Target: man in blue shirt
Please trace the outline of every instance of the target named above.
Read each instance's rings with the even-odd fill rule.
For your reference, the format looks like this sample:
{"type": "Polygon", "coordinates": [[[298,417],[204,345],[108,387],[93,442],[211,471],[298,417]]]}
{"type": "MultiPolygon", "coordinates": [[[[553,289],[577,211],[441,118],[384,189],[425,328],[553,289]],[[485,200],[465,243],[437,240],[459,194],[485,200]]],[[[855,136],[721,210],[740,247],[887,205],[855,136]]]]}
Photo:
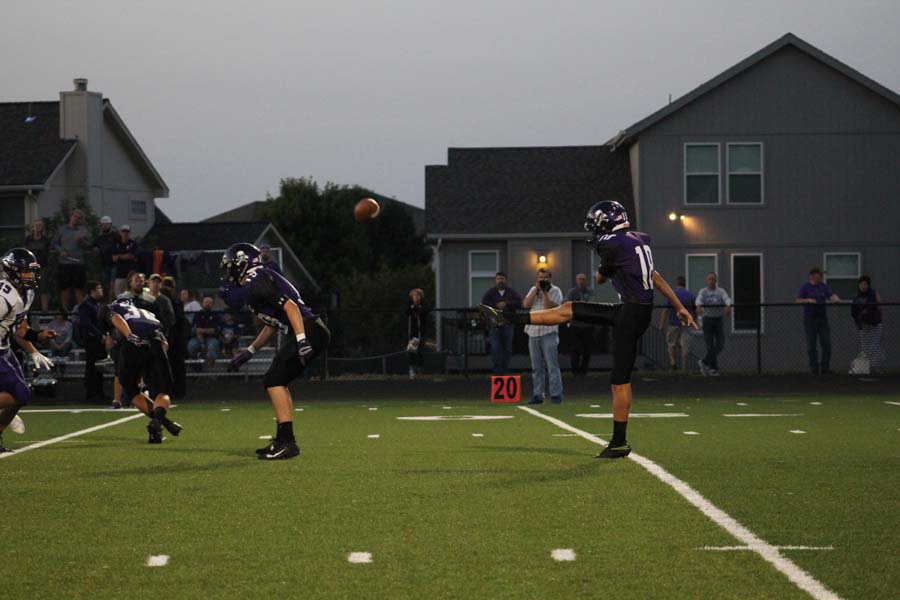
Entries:
{"type": "MultiPolygon", "coordinates": [[[[680,346],[681,352],[681,369],[687,371],[689,351],[690,332],[683,327],[672,302],[667,300],[668,310],[663,311],[660,316],[659,330],[665,332],[668,353],[669,365],[670,370],[677,370],[676,351],[676,346],[680,346]]],[[[695,297],[686,287],[686,280],[684,276],[677,276],[676,281],[676,286],[673,290],[676,296],[686,308],[694,314],[695,297]]]]}
{"type": "MultiPolygon", "coordinates": [[[[489,334],[491,346],[491,357],[494,375],[505,375],[508,371],[509,364],[513,351],[514,327],[508,324],[498,325],[489,324],[489,334]]],[[[522,299],[516,291],[508,286],[506,272],[498,271],[495,277],[495,286],[486,291],[481,300],[481,304],[500,310],[519,310],[522,306],[522,299]]]]}
{"type": "Polygon", "coordinates": [[[826,302],[838,303],[842,301],[823,281],[823,271],[817,267],[813,267],[809,273],[809,281],[801,287],[796,300],[797,304],[804,304],[804,325],[807,341],[807,347],[810,369],[813,374],[827,374],[831,372],[830,367],[831,349],[830,330],[827,318],[826,302]],[[821,361],[820,363],[817,350],[817,338],[821,349],[821,361]]]}

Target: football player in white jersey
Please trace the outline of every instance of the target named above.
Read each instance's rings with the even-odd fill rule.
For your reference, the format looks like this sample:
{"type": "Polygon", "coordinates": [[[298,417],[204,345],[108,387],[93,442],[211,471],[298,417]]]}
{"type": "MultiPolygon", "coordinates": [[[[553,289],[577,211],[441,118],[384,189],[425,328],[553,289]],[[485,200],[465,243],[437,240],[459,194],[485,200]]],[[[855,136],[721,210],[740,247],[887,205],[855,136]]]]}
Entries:
{"type": "Polygon", "coordinates": [[[23,248],[14,248],[0,258],[0,265],[5,278],[0,280],[0,453],[10,451],[3,446],[2,433],[9,425],[14,431],[24,432],[24,424],[17,415],[19,409],[31,400],[31,391],[25,380],[22,368],[11,348],[12,337],[30,354],[32,360],[38,368],[52,368],[53,362],[36,350],[33,343],[53,338],[57,334],[49,329],[38,331],[30,328],[27,321],[27,312],[31,305],[40,277],[40,265],[32,252],[23,248]]]}

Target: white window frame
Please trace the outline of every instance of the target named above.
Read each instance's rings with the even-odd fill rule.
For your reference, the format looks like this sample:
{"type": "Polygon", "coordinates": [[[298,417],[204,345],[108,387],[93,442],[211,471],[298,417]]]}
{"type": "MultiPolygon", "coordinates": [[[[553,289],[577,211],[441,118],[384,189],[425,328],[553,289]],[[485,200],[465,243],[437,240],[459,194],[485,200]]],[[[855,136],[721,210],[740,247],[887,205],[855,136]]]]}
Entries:
{"type": "MultiPolygon", "coordinates": [[[[718,275],[719,274],[718,267],[718,261],[719,253],[687,253],[685,256],[685,264],[684,273],[688,289],[692,294],[696,294],[703,288],[697,287],[696,289],[692,289],[690,285],[691,283],[688,279],[690,271],[689,266],[689,261],[690,257],[714,257],[714,267],[713,271],[718,275]]],[[[703,284],[705,288],[705,279],[703,284]]]]}
{"type": "MultiPolygon", "coordinates": [[[[857,280],[861,275],[861,252],[848,251],[846,252],[823,252],[823,258],[824,280],[827,284],[829,279],[828,272],[828,256],[856,256],[856,275],[853,279],[857,280]]],[[[852,278],[837,277],[838,280],[847,280],[852,278]]]]}
{"type": "Polygon", "coordinates": [[[467,305],[472,299],[472,281],[473,277],[496,277],[496,273],[500,270],[499,265],[499,250],[468,250],[468,284],[467,305]],[[472,258],[474,254],[493,254],[495,257],[495,264],[496,268],[491,272],[485,271],[473,271],[472,266],[472,258]]]}
{"type": "Polygon", "coordinates": [[[135,199],[130,197],[128,200],[128,207],[129,219],[132,220],[136,219],[141,220],[146,220],[149,218],[150,210],[150,202],[151,201],[139,198],[135,199]],[[145,211],[142,215],[134,211],[132,203],[137,201],[138,202],[144,202],[145,206],[145,211]]]}
{"type": "Polygon", "coordinates": [[[749,142],[730,142],[726,143],[726,164],[725,181],[726,203],[733,206],[760,206],[765,205],[765,184],[764,177],[765,165],[764,146],[763,142],[749,142]],[[729,151],[731,146],[759,146],[760,150],[760,171],[756,172],[746,172],[734,173],[737,175],[760,175],[760,202],[756,203],[752,203],[742,202],[732,203],[730,199],[730,177],[732,174],[730,170],[730,153],[729,151]]]}
{"type": "MultiPolygon", "coordinates": [[[[755,256],[759,257],[760,281],[760,304],[765,303],[764,288],[765,290],[764,265],[764,255],[760,252],[738,252],[729,254],[731,293],[732,305],[737,303],[734,278],[734,257],[755,256]]],[[[737,335],[756,335],[756,329],[745,329],[737,330],[735,327],[735,314],[734,307],[732,307],[731,322],[731,333],[737,335]]],[[[763,308],[760,313],[760,334],[765,334],[765,309],[763,308]]]]}
{"type": "Polygon", "coordinates": [[[691,207],[717,206],[722,204],[722,181],[721,172],[722,170],[721,143],[717,142],[689,142],[683,144],[683,205],[691,207]],[[706,176],[715,175],[717,179],[717,201],[714,203],[692,203],[688,202],[687,191],[687,181],[689,175],[697,175],[706,176]],[[717,153],[717,172],[702,172],[688,173],[687,168],[687,153],[689,147],[699,147],[702,146],[715,146],[717,153]]]}

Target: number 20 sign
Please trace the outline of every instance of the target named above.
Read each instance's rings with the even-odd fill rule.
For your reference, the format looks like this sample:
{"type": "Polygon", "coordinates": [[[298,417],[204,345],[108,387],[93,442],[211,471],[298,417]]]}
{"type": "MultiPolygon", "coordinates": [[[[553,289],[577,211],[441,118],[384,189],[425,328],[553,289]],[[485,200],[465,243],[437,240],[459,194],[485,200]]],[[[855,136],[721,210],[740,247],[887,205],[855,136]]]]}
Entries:
{"type": "Polygon", "coordinates": [[[521,395],[521,377],[517,375],[515,376],[491,376],[491,402],[496,403],[519,403],[521,395]]]}

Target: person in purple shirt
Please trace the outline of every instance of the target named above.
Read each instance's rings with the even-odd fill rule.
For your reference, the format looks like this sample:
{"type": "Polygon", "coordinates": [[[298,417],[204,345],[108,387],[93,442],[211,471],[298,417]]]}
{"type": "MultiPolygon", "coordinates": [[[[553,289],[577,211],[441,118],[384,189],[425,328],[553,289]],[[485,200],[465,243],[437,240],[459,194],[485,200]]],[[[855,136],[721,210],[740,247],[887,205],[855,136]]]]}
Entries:
{"type": "Polygon", "coordinates": [[[245,303],[265,325],[253,342],[230,361],[228,371],[233,372],[249,361],[257,350],[264,347],[278,331],[284,334],[284,339],[264,377],[264,385],[272,403],[277,423],[276,435],[270,444],[255,451],[260,460],[292,459],[300,454],[293,430],[293,406],[288,384],[301,373],[314,358],[326,351],[330,340],[330,332],[321,319],[305,304],[296,288],[282,275],[261,263],[259,248],[249,243],[240,243],[232,246],[225,252],[220,265],[223,273],[223,288],[219,291],[231,309],[238,310],[245,303]]]}
{"type": "Polygon", "coordinates": [[[566,302],[555,308],[527,313],[502,312],[486,306],[479,307],[481,311],[491,322],[506,322],[542,325],[558,325],[574,320],[613,326],[613,367],[610,378],[613,401],[613,432],[611,441],[596,458],[621,458],[631,453],[631,447],[626,438],[627,423],[632,399],[631,376],[638,349],[638,342],[650,323],[653,309],[653,291],[656,287],[675,307],[678,319],[685,326],[697,327],[693,317],[661,275],[654,269],[649,235],[631,230],[626,209],[617,201],[603,201],[590,206],[584,228],[592,234],[589,242],[598,252],[600,264],[594,278],[598,285],[610,281],[622,300],[622,304],[606,304],[583,302],[566,302]]]}
{"type": "Polygon", "coordinates": [[[807,342],[807,348],[810,370],[814,374],[826,374],[831,373],[830,367],[831,349],[830,329],[827,317],[826,302],[838,303],[842,301],[823,281],[823,271],[818,267],[812,267],[809,272],[809,280],[801,287],[795,302],[804,305],[804,326],[807,342]],[[817,340],[821,348],[821,363],[818,355],[817,340]]]}
{"type": "MultiPolygon", "coordinates": [[[[491,345],[491,357],[494,375],[504,375],[508,372],[509,364],[513,350],[513,342],[515,329],[511,324],[496,325],[489,323],[489,337],[491,345]]],[[[508,287],[506,272],[498,271],[495,278],[495,286],[486,291],[481,300],[481,304],[501,311],[508,310],[516,311],[522,307],[522,298],[514,289],[508,287]]]]}
{"type": "MultiPolygon", "coordinates": [[[[665,333],[669,363],[669,368],[677,371],[676,346],[680,347],[681,355],[681,369],[687,371],[689,352],[690,335],[682,326],[673,304],[667,300],[668,309],[661,312],[659,330],[665,333]]],[[[680,275],[676,279],[676,287],[673,291],[680,301],[693,315],[694,305],[696,300],[694,294],[687,290],[685,277],[680,275]]]]}

